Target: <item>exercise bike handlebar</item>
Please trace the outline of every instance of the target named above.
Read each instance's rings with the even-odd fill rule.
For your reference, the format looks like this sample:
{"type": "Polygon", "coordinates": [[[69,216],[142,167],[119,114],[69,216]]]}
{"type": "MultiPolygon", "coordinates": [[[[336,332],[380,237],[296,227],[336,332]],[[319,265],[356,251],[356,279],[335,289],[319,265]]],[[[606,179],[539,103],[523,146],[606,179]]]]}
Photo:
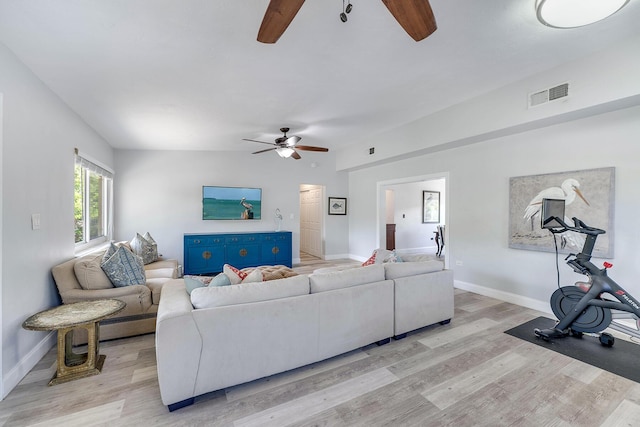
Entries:
{"type": "Polygon", "coordinates": [[[573,217],[574,226],[571,226],[565,223],[564,220],[558,217],[552,217],[563,227],[558,229],[554,228],[549,230],[553,233],[562,233],[568,231],[572,231],[584,234],[596,236],[597,235],[606,233],[606,231],[598,228],[588,226],[582,221],[576,217],[573,217]]]}

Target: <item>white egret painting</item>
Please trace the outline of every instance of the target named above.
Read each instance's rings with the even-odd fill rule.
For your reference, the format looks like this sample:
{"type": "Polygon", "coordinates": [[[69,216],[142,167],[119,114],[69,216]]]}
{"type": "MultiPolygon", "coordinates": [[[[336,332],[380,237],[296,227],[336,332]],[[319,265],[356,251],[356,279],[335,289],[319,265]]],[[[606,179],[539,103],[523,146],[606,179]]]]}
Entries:
{"type": "MultiPolygon", "coordinates": [[[[541,224],[540,212],[543,198],[565,200],[565,223],[573,225],[572,217],[577,217],[589,226],[604,229],[607,234],[599,235],[592,256],[599,258],[613,258],[614,206],[614,167],[535,175],[510,178],[509,213],[509,248],[554,252],[555,248],[553,237],[549,230],[542,229],[541,224]]],[[[559,251],[563,253],[579,253],[584,243],[584,235],[569,231],[556,236],[559,251]]]]}

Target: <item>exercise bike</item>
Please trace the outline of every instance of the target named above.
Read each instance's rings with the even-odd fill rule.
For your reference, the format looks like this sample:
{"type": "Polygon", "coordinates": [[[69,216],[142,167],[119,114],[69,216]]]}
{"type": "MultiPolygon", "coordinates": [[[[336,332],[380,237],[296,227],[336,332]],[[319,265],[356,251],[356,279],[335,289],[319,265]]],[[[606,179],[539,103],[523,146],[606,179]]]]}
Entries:
{"type": "MultiPolygon", "coordinates": [[[[585,275],[589,278],[589,282],[579,282],[574,286],[559,287],[550,297],[551,309],[559,320],[553,328],[533,330],[536,336],[545,340],[550,340],[569,336],[582,337],[583,333],[599,333],[599,340],[602,345],[610,347],[614,344],[614,338],[610,333],[600,333],[609,326],[614,318],[622,318],[633,319],[639,326],[640,310],[640,302],[608,276],[607,271],[612,266],[609,262],[604,262],[604,268],[600,269],[590,261],[598,234],[605,234],[604,230],[588,226],[578,218],[572,218],[575,226],[570,226],[564,222],[564,200],[544,199],[542,209],[542,228],[548,229],[555,234],[571,231],[586,235],[582,251],[578,254],[570,254],[564,259],[575,272],[585,275]],[[620,312],[612,314],[612,309],[620,312]]],[[[630,329],[627,333],[634,334],[630,329]]]]}

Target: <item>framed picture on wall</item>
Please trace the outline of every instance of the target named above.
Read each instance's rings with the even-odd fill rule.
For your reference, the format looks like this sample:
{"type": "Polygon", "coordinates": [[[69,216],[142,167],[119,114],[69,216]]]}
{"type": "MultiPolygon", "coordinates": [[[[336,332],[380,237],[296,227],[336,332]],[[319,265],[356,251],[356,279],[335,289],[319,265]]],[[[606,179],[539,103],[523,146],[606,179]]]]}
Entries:
{"type": "Polygon", "coordinates": [[[346,215],[347,211],[347,198],[332,197],[328,197],[328,215],[346,215]]]}
{"type": "Polygon", "coordinates": [[[423,223],[440,223],[440,192],[436,191],[423,191],[423,223]]]}

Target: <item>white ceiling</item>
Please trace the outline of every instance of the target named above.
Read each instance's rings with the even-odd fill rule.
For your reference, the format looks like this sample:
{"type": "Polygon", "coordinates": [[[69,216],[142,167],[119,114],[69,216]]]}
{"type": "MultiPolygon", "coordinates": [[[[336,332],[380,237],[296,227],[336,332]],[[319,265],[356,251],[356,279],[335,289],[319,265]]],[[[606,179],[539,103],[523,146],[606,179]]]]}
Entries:
{"type": "Polygon", "coordinates": [[[255,38],[269,0],[0,0],[0,41],[10,48],[31,70],[116,149],[131,149],[255,151],[265,146],[240,140],[246,138],[273,141],[282,126],[290,126],[291,133],[303,137],[301,144],[325,146],[335,150],[517,80],[583,56],[640,33],[640,0],[633,0],[612,18],[583,28],[562,30],[545,27],[535,19],[534,0],[430,0],[439,26],[437,32],[417,44],[403,31],[380,0],[352,0],[353,9],[346,24],[338,19],[343,6],[341,0],[308,0],[276,45],[259,44],[255,38]]]}

